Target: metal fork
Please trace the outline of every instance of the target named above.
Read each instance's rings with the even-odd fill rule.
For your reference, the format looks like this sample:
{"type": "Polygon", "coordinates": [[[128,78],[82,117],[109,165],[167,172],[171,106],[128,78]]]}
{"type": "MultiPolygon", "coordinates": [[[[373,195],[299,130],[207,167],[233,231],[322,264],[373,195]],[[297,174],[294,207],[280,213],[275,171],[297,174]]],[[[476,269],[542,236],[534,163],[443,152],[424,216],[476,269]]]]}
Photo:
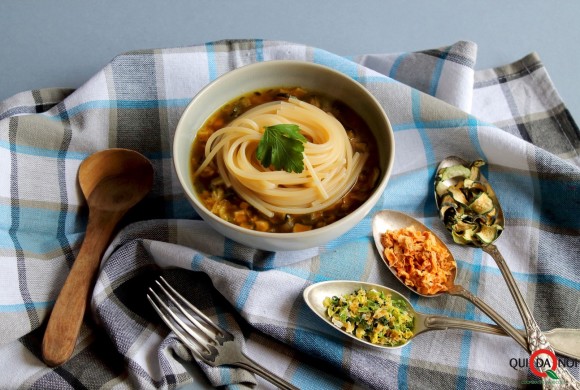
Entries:
{"type": "Polygon", "coordinates": [[[164,278],[160,277],[156,282],[158,288],[173,305],[171,307],[165,303],[154,289],[150,288],[147,298],[162,319],[196,357],[213,367],[225,365],[237,366],[248,370],[262,377],[282,389],[299,389],[260,365],[245,355],[238,344],[234,340],[234,336],[217,325],[197,308],[176,291],[164,278]],[[193,313],[197,314],[197,318],[193,317],[193,313]]]}

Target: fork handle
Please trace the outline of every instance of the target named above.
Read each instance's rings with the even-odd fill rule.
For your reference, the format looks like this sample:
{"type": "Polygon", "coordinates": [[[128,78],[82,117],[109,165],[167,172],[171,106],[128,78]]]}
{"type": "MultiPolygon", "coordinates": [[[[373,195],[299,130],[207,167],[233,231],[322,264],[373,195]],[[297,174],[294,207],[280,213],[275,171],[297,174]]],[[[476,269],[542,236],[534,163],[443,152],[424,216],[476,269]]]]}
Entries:
{"type": "Polygon", "coordinates": [[[248,370],[260,376],[281,389],[288,390],[299,390],[299,388],[286,381],[280,377],[263,367],[255,361],[244,355],[242,355],[239,362],[235,364],[240,367],[248,370]]]}

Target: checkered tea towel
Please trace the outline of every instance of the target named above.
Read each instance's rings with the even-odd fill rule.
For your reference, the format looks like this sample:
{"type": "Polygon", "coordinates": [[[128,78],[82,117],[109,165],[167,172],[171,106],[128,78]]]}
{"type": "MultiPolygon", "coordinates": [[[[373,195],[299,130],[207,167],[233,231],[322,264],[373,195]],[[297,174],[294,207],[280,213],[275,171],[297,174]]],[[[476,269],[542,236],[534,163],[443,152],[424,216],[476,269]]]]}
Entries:
{"type": "MultiPolygon", "coordinates": [[[[437,216],[432,185],[437,164],[448,155],[488,161],[483,172],[501,198],[507,227],[498,244],[541,328],[580,328],[580,135],[536,53],[501,68],[475,71],[476,44],[462,41],[444,48],[408,53],[345,57],[301,44],[262,40],[226,40],[197,46],[132,52],[118,56],[77,90],[52,89],[23,92],[0,103],[0,388],[46,389],[113,389],[194,388],[198,386],[268,387],[268,383],[241,369],[211,368],[196,361],[154,313],[145,297],[150,282],[160,273],[209,316],[239,337],[248,355],[302,389],[367,388],[381,389],[518,388],[537,380],[526,365],[529,354],[510,338],[458,330],[436,331],[421,335],[403,348],[386,351],[362,346],[346,339],[309,311],[301,296],[305,287],[317,281],[343,279],[374,282],[394,288],[409,298],[418,311],[482,321],[490,320],[470,303],[457,297],[422,298],[408,291],[385,269],[371,240],[370,215],[338,240],[308,250],[272,253],[245,247],[222,237],[203,222],[188,203],[172,168],[171,149],[175,127],[187,103],[203,86],[230,70],[253,62],[286,59],[309,61],[332,67],[363,84],[381,102],[395,130],[396,152],[392,177],[374,211],[384,208],[401,210],[423,221],[447,241],[458,262],[458,282],[488,303],[516,327],[524,327],[495,262],[480,250],[453,244],[437,216]],[[116,237],[106,251],[73,358],[58,368],[48,368],[41,360],[40,346],[48,316],[84,237],[88,210],[76,180],[79,164],[93,152],[112,147],[131,148],[150,158],[156,171],[153,191],[126,216],[116,237]]],[[[580,377],[578,361],[561,359],[575,377],[580,377]]]]}

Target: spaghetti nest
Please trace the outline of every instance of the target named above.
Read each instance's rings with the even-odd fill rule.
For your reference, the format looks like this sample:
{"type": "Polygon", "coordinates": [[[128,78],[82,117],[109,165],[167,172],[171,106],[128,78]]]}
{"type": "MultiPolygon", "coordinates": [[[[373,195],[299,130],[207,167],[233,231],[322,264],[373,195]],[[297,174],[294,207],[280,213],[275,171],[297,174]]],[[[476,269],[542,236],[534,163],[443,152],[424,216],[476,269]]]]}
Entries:
{"type": "Polygon", "coordinates": [[[205,146],[205,158],[193,175],[198,176],[214,159],[221,178],[226,186],[233,188],[240,197],[268,217],[272,217],[275,213],[292,214],[306,214],[322,210],[332,205],[342,198],[354,185],[368,156],[364,153],[354,152],[344,127],[336,118],[315,106],[295,98],[291,98],[287,101],[276,101],[262,104],[251,109],[211,135],[205,146]],[[275,170],[270,167],[263,167],[256,157],[256,150],[266,127],[280,124],[297,124],[307,141],[304,145],[304,170],[300,173],[275,170]]]}
{"type": "Polygon", "coordinates": [[[384,255],[390,265],[397,273],[404,283],[422,294],[429,295],[448,290],[447,281],[453,275],[456,265],[446,248],[439,244],[432,233],[427,231],[417,231],[413,226],[393,231],[386,231],[381,238],[381,242],[384,248],[384,255]]]}

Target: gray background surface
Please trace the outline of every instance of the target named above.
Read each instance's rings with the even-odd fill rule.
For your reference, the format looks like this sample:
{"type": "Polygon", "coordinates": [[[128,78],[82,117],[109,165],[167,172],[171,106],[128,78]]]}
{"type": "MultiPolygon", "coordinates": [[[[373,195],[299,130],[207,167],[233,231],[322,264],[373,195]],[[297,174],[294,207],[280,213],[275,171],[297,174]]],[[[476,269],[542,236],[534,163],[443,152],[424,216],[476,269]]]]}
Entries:
{"type": "Polygon", "coordinates": [[[298,0],[286,1],[264,0],[156,0],[106,0],[89,2],[84,0],[0,0],[0,100],[25,90],[48,87],[79,87],[118,54],[131,50],[194,45],[225,38],[258,38],[284,40],[311,45],[342,55],[412,51],[446,46],[459,40],[470,40],[478,44],[477,70],[512,62],[533,51],[539,53],[554,83],[573,116],[580,117],[580,80],[577,74],[580,62],[580,28],[578,24],[580,2],[574,0],[552,1],[538,0],[516,1],[491,0],[437,1],[373,0],[360,1],[330,0],[298,0]]]}

